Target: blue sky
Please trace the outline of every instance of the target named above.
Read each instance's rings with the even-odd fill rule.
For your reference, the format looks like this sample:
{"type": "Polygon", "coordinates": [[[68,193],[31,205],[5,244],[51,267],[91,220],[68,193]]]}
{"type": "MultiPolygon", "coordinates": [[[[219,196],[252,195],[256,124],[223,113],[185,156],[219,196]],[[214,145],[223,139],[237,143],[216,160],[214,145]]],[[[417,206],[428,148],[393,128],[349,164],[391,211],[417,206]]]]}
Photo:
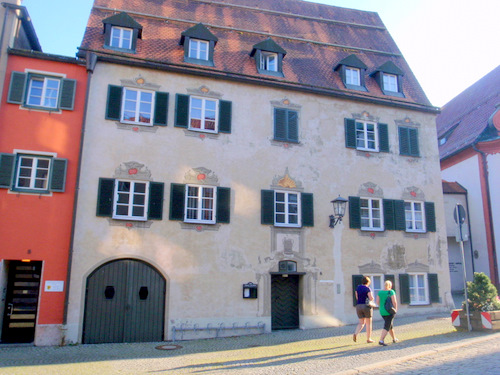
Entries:
{"type": "MultiPolygon", "coordinates": [[[[343,7],[377,12],[400,49],[433,105],[442,106],[450,100],[500,64],[500,35],[498,17],[500,13],[500,0],[317,0],[313,2],[343,7]]],[[[93,0],[22,0],[22,5],[27,7],[44,52],[74,57],[81,42],[93,0]]]]}

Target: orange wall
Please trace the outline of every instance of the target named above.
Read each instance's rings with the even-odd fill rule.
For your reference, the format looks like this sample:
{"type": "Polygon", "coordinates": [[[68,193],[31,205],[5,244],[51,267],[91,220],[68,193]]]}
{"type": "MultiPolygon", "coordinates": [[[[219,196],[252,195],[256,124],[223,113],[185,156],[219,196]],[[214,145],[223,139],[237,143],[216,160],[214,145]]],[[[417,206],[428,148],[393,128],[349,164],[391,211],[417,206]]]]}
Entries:
{"type": "Polygon", "coordinates": [[[66,280],[75,187],[87,78],[85,66],[57,61],[51,61],[11,55],[9,59],[2,101],[0,105],[0,153],[13,153],[15,149],[57,153],[57,157],[68,159],[65,192],[42,195],[15,194],[7,189],[0,189],[0,259],[12,260],[27,259],[44,261],[40,295],[40,306],[38,316],[38,324],[62,324],[65,292],[43,292],[45,280],[63,280],[66,288],[67,284],[66,280]],[[66,74],[66,78],[77,79],[74,110],[57,113],[21,109],[19,105],[6,103],[6,99],[12,71],[24,72],[26,69],[66,74]]]}

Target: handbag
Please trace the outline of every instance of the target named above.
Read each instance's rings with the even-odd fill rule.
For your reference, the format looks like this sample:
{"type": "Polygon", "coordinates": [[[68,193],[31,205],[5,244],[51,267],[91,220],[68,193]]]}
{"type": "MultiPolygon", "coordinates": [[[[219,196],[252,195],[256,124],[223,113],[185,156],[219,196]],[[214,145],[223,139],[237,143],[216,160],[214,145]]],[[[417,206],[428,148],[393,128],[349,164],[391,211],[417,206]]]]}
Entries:
{"type": "Polygon", "coordinates": [[[389,290],[388,295],[384,305],[385,309],[390,315],[394,315],[396,314],[396,310],[393,305],[392,301],[392,297],[389,290]]]}
{"type": "Polygon", "coordinates": [[[370,300],[367,296],[365,303],[367,307],[371,308],[376,307],[376,305],[373,300],[370,300]]]}

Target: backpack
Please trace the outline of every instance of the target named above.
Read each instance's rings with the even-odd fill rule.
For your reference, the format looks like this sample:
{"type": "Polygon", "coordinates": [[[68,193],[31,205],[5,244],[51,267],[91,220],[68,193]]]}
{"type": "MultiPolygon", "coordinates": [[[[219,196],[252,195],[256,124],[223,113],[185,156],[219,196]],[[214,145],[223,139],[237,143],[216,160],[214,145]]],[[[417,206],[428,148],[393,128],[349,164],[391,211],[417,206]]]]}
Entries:
{"type": "Polygon", "coordinates": [[[394,307],[392,302],[392,298],[391,291],[388,291],[388,296],[385,302],[384,306],[386,311],[391,315],[395,315],[396,313],[396,311],[394,307]]]}

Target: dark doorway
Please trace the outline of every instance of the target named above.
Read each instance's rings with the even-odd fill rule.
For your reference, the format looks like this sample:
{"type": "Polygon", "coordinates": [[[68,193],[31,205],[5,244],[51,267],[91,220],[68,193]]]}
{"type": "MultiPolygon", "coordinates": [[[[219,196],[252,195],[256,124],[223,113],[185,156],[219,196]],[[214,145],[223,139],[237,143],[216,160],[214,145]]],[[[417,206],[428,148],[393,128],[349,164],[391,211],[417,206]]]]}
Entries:
{"type": "Polygon", "coordinates": [[[295,329],[299,328],[299,275],[272,275],[271,284],[271,325],[273,330],[288,329],[295,329]]]}
{"type": "Polygon", "coordinates": [[[30,343],[34,341],[41,275],[42,262],[33,262],[9,261],[9,267],[5,309],[2,332],[2,343],[30,343]]]}
{"type": "Polygon", "coordinates": [[[155,269],[144,262],[130,259],[112,261],[100,267],[89,276],[87,280],[83,334],[83,343],[90,343],[150,342],[163,340],[164,322],[165,294],[166,282],[162,275],[155,269]]]}

